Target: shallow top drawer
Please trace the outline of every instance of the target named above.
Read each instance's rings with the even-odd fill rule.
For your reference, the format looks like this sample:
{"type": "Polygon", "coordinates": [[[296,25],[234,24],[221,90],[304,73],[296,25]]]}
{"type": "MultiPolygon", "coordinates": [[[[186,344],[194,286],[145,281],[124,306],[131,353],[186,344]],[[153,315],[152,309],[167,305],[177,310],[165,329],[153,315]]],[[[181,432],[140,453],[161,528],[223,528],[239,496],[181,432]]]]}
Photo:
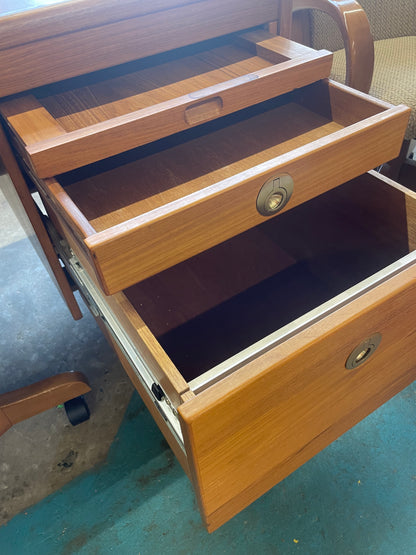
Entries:
{"type": "Polygon", "coordinates": [[[267,216],[260,214],[258,203],[259,193],[265,183],[275,185],[288,179],[293,185],[293,192],[283,211],[298,205],[396,156],[406,127],[408,108],[394,107],[342,86],[324,81],[298,90],[278,98],[100,163],[51,179],[38,182],[40,190],[62,219],[70,242],[76,241],[90,261],[105,292],[112,294],[161,271],[263,222],[267,216]]]}
{"type": "Polygon", "coordinates": [[[261,30],[241,34],[222,37],[85,76],[34,90],[29,94],[0,103],[0,111],[13,133],[20,154],[39,177],[50,177],[97,161],[231,113],[329,76],[332,54],[325,51],[318,52],[261,30]]]}

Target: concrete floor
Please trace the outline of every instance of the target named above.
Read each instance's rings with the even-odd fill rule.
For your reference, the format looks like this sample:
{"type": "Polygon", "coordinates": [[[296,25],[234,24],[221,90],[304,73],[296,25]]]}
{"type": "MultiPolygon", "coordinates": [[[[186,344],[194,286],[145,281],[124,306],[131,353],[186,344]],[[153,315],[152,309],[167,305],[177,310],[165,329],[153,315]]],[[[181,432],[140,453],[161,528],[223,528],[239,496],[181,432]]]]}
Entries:
{"type": "Polygon", "coordinates": [[[134,395],[106,463],[84,474],[57,492],[13,519],[0,530],[0,552],[4,555],[103,555],[113,553],[118,555],[195,554],[282,555],[299,553],[317,555],[414,555],[416,551],[416,387],[414,384],[367,418],[217,531],[210,535],[203,528],[190,484],[138,396],[134,395]]]}
{"type": "Polygon", "coordinates": [[[71,426],[63,408],[52,409],[16,425],[0,437],[0,525],[27,507],[39,501],[78,475],[103,461],[121,422],[133,389],[117,358],[102,335],[94,320],[81,301],[80,305],[84,313],[82,320],[75,322],[29,241],[24,234],[2,195],[0,195],[0,308],[0,393],[13,390],[58,373],[73,370],[85,372],[93,389],[85,397],[91,411],[91,420],[76,427],[71,426]]]}
{"type": "Polygon", "coordinates": [[[137,395],[133,397],[124,416],[132,389],[117,360],[88,313],[79,323],[73,321],[27,239],[23,239],[16,223],[0,196],[0,218],[3,241],[0,251],[0,392],[38,380],[54,372],[81,370],[89,376],[93,390],[87,397],[92,413],[90,421],[72,429],[61,409],[53,409],[16,426],[0,438],[0,515],[4,524],[0,529],[0,555],[49,554],[145,554],[237,553],[345,555],[349,554],[416,555],[416,384],[408,388],[313,459],[212,535],[208,535],[201,524],[191,486],[137,395]]]}

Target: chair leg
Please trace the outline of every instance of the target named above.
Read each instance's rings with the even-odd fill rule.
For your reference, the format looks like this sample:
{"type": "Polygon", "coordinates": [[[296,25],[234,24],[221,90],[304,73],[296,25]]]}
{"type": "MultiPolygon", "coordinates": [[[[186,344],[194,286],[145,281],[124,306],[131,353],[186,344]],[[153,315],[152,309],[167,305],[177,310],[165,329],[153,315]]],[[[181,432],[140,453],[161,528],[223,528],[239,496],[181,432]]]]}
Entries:
{"type": "Polygon", "coordinates": [[[0,436],[15,424],[19,422],[84,394],[91,390],[86,377],[81,372],[68,372],[56,375],[22,388],[9,392],[0,395],[0,436]]]}

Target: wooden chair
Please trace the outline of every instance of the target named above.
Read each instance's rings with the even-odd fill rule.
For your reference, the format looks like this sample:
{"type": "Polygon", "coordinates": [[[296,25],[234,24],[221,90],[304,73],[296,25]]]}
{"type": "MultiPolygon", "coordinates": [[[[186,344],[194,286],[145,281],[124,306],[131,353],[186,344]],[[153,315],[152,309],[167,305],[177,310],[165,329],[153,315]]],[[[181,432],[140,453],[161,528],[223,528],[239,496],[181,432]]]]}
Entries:
{"type": "Polygon", "coordinates": [[[398,0],[391,2],[384,0],[360,0],[360,4],[352,0],[293,0],[295,39],[317,48],[325,48],[334,51],[334,60],[331,77],[393,104],[404,104],[410,107],[412,111],[400,156],[392,166],[391,177],[397,177],[408,150],[410,140],[416,137],[416,0],[398,0]]]}
{"type": "Polygon", "coordinates": [[[91,390],[84,375],[78,372],[66,372],[45,379],[24,387],[0,395],[0,436],[15,424],[65,402],[65,408],[70,422],[75,425],[89,418],[89,411],[81,396],[91,390]]]}

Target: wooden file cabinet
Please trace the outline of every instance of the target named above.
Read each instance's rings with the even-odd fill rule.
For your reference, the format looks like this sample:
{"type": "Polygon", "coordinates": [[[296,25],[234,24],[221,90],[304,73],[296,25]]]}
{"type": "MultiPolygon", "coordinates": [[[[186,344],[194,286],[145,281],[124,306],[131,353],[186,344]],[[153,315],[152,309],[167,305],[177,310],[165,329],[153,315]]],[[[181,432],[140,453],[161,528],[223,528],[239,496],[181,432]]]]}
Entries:
{"type": "MultiPolygon", "coordinates": [[[[286,22],[290,2],[234,2],[161,0],[157,2],[125,3],[125,19],[114,22],[98,9],[95,29],[77,30],[74,13],[59,36],[35,36],[31,52],[40,71],[32,73],[28,60],[23,61],[25,75],[7,79],[0,109],[9,141],[3,140],[2,157],[21,197],[27,203],[28,185],[38,189],[48,214],[47,229],[55,248],[193,484],[207,529],[214,530],[414,380],[416,317],[412,308],[415,297],[416,194],[369,170],[398,154],[408,115],[406,107],[395,107],[328,80],[331,54],[314,51],[270,34],[264,26],[277,18],[286,22]],[[73,44],[75,34],[82,44],[115,42],[107,60],[95,54],[82,59],[76,42],[71,56],[63,46],[73,44]],[[63,56],[60,67],[40,55],[48,45],[63,56]],[[126,46],[118,43],[123,28],[126,46]],[[182,21],[181,34],[173,29],[182,21]]],[[[22,45],[13,45],[3,56],[10,61],[22,45]]],[[[40,16],[37,34],[48,21],[40,16]]]]}

